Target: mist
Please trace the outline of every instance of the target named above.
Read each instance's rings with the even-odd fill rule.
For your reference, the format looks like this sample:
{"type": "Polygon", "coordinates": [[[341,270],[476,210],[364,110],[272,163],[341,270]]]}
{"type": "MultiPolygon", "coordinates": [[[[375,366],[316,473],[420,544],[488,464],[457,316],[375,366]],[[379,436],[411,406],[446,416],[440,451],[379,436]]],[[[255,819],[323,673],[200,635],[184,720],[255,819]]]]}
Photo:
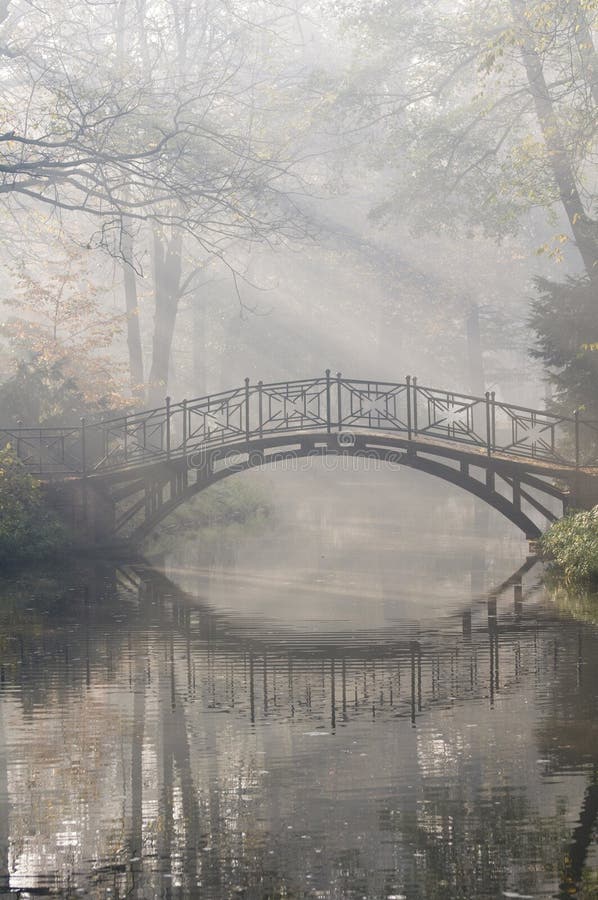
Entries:
{"type": "Polygon", "coordinates": [[[0,893],[136,897],[466,898],[591,895],[598,877],[594,669],[598,621],[598,295],[597,0],[0,0],[0,793],[0,893]]]}

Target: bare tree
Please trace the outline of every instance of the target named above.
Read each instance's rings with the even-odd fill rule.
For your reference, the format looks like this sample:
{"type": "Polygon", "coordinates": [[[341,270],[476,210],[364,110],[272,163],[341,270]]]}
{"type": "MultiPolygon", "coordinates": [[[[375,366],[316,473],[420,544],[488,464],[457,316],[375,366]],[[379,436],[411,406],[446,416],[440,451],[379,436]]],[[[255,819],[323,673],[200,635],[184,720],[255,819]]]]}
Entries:
{"type": "Polygon", "coordinates": [[[75,1],[66,17],[58,0],[52,0],[41,10],[21,0],[5,3],[1,35],[6,115],[1,137],[0,191],[6,202],[49,205],[57,214],[78,213],[97,223],[86,245],[106,248],[123,259],[132,385],[144,381],[137,283],[146,251],[152,253],[156,310],[150,380],[154,399],[164,395],[178,301],[193,272],[210,256],[225,260],[230,247],[246,241],[271,241],[304,233],[292,194],[305,189],[299,174],[300,154],[285,130],[276,130],[291,110],[289,96],[297,84],[296,73],[285,74],[280,66],[273,85],[272,42],[284,12],[276,4],[264,6],[256,19],[250,4],[232,0],[107,0],[100,2],[75,1]],[[273,113],[282,114],[273,128],[273,113]]]}
{"type": "MultiPolygon", "coordinates": [[[[221,261],[235,273],[234,252],[242,244],[303,235],[303,223],[288,192],[289,185],[302,189],[295,167],[297,151],[280,125],[289,114],[289,96],[297,87],[297,77],[283,70],[287,62],[273,53],[289,13],[267,3],[258,19],[244,3],[217,4],[211,0],[168,0],[132,5],[131,0],[119,0],[119,37],[125,59],[137,56],[146,78],[157,70],[149,55],[158,30],[163,51],[160,60],[161,85],[195,84],[209,107],[210,130],[220,149],[216,151],[205,143],[190,144],[181,163],[203,173],[203,185],[223,179],[216,196],[200,198],[201,220],[191,234],[178,222],[154,221],[150,231],[140,228],[135,239],[138,247],[146,247],[151,260],[154,313],[151,360],[148,377],[148,399],[157,403],[164,397],[171,367],[171,351],[180,300],[186,295],[197,291],[197,278],[211,258],[221,261]],[[248,177],[253,186],[248,190],[244,183],[248,177]],[[132,18],[127,28],[127,13],[132,18]]],[[[137,314],[130,316],[129,341],[137,359],[141,356],[137,314]]],[[[134,306],[133,286],[129,284],[127,296],[130,309],[134,306]]],[[[134,264],[130,237],[128,264],[134,264]]],[[[190,217],[187,208],[181,216],[190,217]]]]}

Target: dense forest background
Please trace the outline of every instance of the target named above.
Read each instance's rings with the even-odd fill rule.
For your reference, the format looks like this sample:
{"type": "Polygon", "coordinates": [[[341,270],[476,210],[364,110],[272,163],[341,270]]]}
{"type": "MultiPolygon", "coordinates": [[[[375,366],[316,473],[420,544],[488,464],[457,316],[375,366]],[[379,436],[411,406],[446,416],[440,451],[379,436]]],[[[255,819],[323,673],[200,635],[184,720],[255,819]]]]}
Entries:
{"type": "Polygon", "coordinates": [[[245,376],[263,380],[320,373],[326,367],[351,375],[401,380],[409,372],[425,383],[478,393],[488,388],[512,402],[547,404],[598,418],[598,226],[596,217],[598,70],[595,42],[597,0],[406,0],[100,0],[0,0],[0,162],[2,299],[0,417],[29,424],[69,422],[90,411],[160,404],[167,393],[177,399],[235,386],[245,376]]]}

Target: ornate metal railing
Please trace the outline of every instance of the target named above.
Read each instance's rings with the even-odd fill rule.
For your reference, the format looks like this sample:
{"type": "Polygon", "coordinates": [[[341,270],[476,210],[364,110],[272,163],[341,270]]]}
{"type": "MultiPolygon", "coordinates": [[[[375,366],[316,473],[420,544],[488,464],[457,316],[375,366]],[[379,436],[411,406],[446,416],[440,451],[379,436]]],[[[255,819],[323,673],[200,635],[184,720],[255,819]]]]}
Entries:
{"type": "Polygon", "coordinates": [[[426,387],[408,375],[403,383],[350,379],[328,372],[321,378],[263,384],[246,381],[240,388],[174,404],[167,398],[163,407],[69,427],[0,429],[0,446],[11,444],[24,463],[39,475],[64,477],[121,469],[182,456],[196,451],[280,433],[315,431],[394,432],[411,439],[447,442],[480,448],[489,455],[504,454],[523,459],[534,459],[570,467],[598,465],[598,422],[585,421],[578,414],[568,417],[497,401],[493,392],[480,397],[426,387]]]}

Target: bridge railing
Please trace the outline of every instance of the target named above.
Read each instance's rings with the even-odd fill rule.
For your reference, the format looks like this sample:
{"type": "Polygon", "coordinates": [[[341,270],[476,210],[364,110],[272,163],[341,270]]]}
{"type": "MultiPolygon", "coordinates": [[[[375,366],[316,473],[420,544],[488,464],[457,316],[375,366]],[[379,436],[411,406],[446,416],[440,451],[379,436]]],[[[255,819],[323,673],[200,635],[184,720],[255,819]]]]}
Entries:
{"type": "Polygon", "coordinates": [[[71,427],[50,427],[46,428],[32,427],[0,428],[0,447],[10,446],[18,457],[32,473],[43,475],[58,475],[79,474],[82,470],[81,462],[83,457],[82,430],[79,426],[71,427]]]}
{"type": "Polygon", "coordinates": [[[337,394],[336,406],[333,406],[334,428],[405,432],[408,438],[429,439],[465,444],[484,449],[488,453],[505,453],[524,458],[541,459],[562,465],[575,465],[575,449],[571,442],[569,424],[574,427],[575,421],[547,412],[499,402],[490,391],[483,398],[461,393],[440,390],[417,384],[417,378],[407,377],[403,384],[345,379],[338,375],[333,384],[337,394]]]}
{"type": "Polygon", "coordinates": [[[500,453],[567,466],[598,465],[598,423],[584,421],[580,416],[568,417],[498,401],[492,392],[480,397],[427,387],[408,375],[402,384],[376,380],[350,379],[327,371],[323,377],[271,383],[250,383],[249,379],[239,388],[173,404],[168,397],[162,407],[65,428],[24,428],[0,429],[0,445],[11,444],[30,469],[41,475],[61,476],[122,469],[178,457],[194,451],[279,433],[319,431],[393,432],[421,442],[432,441],[475,447],[490,455],[500,453]]]}

